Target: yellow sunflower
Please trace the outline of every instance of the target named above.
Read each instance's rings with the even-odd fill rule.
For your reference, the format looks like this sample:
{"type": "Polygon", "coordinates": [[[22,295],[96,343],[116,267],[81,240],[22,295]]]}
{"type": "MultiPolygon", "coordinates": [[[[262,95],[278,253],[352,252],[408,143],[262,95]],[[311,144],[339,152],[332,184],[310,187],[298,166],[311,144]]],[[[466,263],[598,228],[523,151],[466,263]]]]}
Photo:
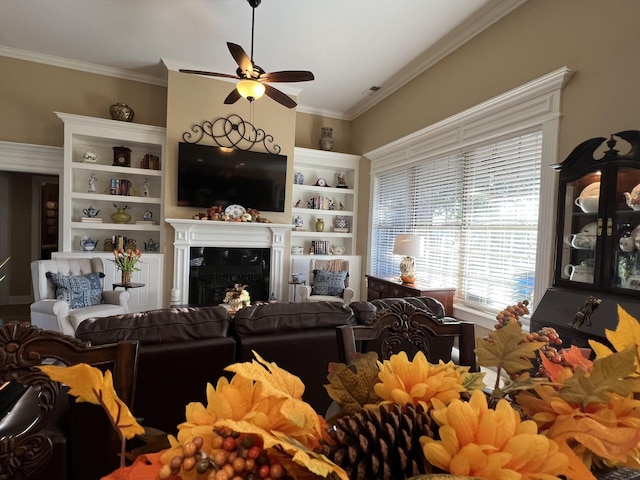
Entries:
{"type": "Polygon", "coordinates": [[[556,479],[566,471],[568,464],[568,457],[560,452],[558,444],[545,436],[538,434],[535,421],[522,421],[518,412],[504,399],[499,401],[495,409],[488,409],[485,393],[477,389],[472,393],[469,403],[454,399],[448,406],[435,398],[432,416],[440,426],[439,432],[440,440],[424,437],[420,439],[425,457],[433,465],[454,475],[475,476],[491,480],[549,480],[556,479]]]}
{"type": "Polygon", "coordinates": [[[409,403],[422,405],[426,410],[434,398],[448,405],[452,400],[460,398],[460,393],[468,390],[464,384],[469,368],[458,366],[451,362],[445,363],[441,361],[438,365],[430,364],[422,352],[418,352],[412,361],[409,360],[405,351],[391,356],[389,360],[382,362],[378,362],[379,370],[378,378],[381,381],[374,386],[375,393],[383,400],[378,404],[385,404],[396,403],[402,405],[409,403]]]}

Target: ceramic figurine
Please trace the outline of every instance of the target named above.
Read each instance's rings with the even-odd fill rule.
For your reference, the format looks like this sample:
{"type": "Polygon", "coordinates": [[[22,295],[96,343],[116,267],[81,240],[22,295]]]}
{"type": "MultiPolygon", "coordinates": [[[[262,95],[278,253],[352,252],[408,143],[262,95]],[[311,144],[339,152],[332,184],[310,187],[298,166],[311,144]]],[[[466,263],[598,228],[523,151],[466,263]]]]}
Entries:
{"type": "Polygon", "coordinates": [[[94,193],[96,192],[96,188],[97,178],[95,175],[96,174],[91,173],[91,175],[89,179],[89,185],[88,192],[90,193],[94,193]]]}

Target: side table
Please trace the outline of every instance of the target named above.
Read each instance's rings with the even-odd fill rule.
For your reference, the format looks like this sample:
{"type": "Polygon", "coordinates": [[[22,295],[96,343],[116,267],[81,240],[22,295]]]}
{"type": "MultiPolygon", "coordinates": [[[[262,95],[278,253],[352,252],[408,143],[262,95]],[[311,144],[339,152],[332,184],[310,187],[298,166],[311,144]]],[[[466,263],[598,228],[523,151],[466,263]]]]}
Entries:
{"type": "Polygon", "coordinates": [[[289,285],[293,285],[293,292],[294,290],[293,301],[295,304],[296,300],[296,292],[299,285],[306,285],[306,280],[295,282],[297,281],[288,281],[289,285]]]}
{"type": "Polygon", "coordinates": [[[129,284],[123,283],[113,283],[112,289],[116,291],[116,288],[121,287],[125,289],[126,292],[130,289],[139,288],[146,286],[145,285],[144,283],[127,283],[129,284]]]}
{"type": "Polygon", "coordinates": [[[417,282],[414,284],[404,284],[397,279],[377,277],[370,275],[365,275],[367,282],[367,301],[380,298],[409,297],[431,297],[437,299],[443,304],[446,316],[453,317],[453,301],[455,292],[455,288],[449,287],[434,287],[417,282]]]}

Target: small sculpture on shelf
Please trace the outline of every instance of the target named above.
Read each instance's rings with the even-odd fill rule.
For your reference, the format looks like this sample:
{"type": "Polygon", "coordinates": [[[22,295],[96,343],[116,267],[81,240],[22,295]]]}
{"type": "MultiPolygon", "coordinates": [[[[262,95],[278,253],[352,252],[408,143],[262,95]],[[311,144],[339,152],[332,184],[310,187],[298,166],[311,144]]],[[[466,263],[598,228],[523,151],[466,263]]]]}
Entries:
{"type": "Polygon", "coordinates": [[[339,188],[348,188],[348,186],[346,183],[346,174],[341,171],[336,173],[337,179],[337,183],[336,187],[339,188]]]}
{"type": "Polygon", "coordinates": [[[145,178],[143,186],[143,196],[145,197],[149,197],[150,195],[150,183],[148,178],[145,178]]]}
{"type": "Polygon", "coordinates": [[[83,159],[85,163],[96,163],[98,158],[96,152],[92,149],[87,149],[83,155],[83,159]]]}
{"type": "Polygon", "coordinates": [[[300,172],[296,172],[294,176],[294,184],[301,185],[303,184],[304,180],[304,175],[300,172]]]}
{"type": "Polygon", "coordinates": [[[88,191],[90,193],[94,193],[96,192],[96,188],[97,178],[94,173],[91,173],[89,180],[89,184],[88,191]]]}

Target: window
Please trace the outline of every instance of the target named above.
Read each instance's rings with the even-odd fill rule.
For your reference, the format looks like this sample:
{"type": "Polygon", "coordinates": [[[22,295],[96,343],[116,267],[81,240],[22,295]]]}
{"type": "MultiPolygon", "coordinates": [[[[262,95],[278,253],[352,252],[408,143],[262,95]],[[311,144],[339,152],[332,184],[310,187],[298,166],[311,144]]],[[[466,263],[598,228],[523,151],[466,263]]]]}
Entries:
{"type": "Polygon", "coordinates": [[[557,177],[549,166],[557,162],[557,144],[560,114],[560,92],[573,73],[564,67],[543,77],[375,150],[365,154],[371,161],[369,273],[380,276],[398,276],[400,258],[392,254],[395,234],[412,233],[423,237],[423,255],[416,259],[416,273],[432,285],[456,286],[455,316],[492,328],[494,321],[486,321],[507,305],[525,298],[532,300],[531,309],[551,283],[557,177]]]}
{"type": "Polygon", "coordinates": [[[411,233],[421,236],[423,254],[416,259],[416,272],[423,278],[428,277],[440,286],[455,286],[459,300],[481,308],[500,309],[521,299],[532,300],[535,270],[542,133],[538,130],[521,134],[482,146],[469,147],[462,152],[414,162],[397,170],[385,172],[376,176],[372,222],[375,240],[372,244],[372,272],[384,276],[398,275],[399,257],[392,254],[395,236],[400,233],[411,233]]]}

